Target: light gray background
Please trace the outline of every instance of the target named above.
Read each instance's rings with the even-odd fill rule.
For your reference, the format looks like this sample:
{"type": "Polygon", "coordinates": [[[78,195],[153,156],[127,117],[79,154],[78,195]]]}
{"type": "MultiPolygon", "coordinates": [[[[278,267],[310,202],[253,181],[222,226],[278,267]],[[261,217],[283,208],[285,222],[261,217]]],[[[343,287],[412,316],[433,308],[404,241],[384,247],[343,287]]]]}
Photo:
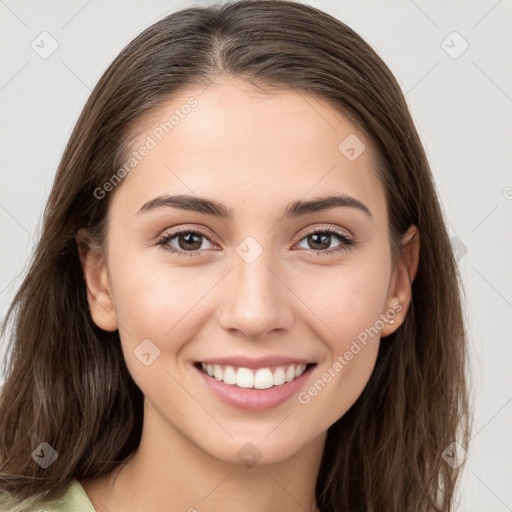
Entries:
{"type": "MultiPolygon", "coordinates": [[[[511,163],[512,121],[512,1],[500,0],[430,2],[425,0],[365,1],[305,0],[347,23],[369,42],[395,74],[405,94],[433,169],[441,200],[449,221],[449,229],[459,249],[459,262],[467,292],[467,314],[471,345],[475,423],[468,465],[459,493],[459,511],[512,511],[512,347],[510,333],[512,329],[512,182],[511,163]],[[453,58],[465,43],[451,32],[456,31],[470,46],[459,57],[453,58]]],[[[3,52],[0,70],[0,147],[1,151],[0,226],[0,311],[2,318],[26,269],[40,230],[41,214],[67,139],[92,88],[113,58],[140,31],[164,15],[197,2],[179,1],[32,1],[0,0],[0,38],[3,52]],[[30,45],[45,30],[59,43],[56,51],[44,60],[30,45]]],[[[3,339],[0,354],[6,349],[3,339]]]]}

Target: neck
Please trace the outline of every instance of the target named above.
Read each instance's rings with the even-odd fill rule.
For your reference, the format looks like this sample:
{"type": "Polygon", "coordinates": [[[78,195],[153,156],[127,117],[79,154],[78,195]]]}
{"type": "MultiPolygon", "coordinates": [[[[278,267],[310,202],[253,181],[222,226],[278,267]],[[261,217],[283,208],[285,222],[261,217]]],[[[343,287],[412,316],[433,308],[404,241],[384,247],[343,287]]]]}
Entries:
{"type": "Polygon", "coordinates": [[[205,452],[181,433],[177,431],[153,412],[145,415],[143,430],[139,449],[123,464],[103,479],[101,491],[95,492],[92,486],[83,485],[94,504],[106,512],[121,510],[127,512],[145,510],[199,512],[203,510],[210,512],[267,512],[271,510],[286,510],[290,512],[316,512],[315,488],[326,436],[326,432],[314,440],[287,459],[272,464],[248,466],[220,460],[205,452]]]}

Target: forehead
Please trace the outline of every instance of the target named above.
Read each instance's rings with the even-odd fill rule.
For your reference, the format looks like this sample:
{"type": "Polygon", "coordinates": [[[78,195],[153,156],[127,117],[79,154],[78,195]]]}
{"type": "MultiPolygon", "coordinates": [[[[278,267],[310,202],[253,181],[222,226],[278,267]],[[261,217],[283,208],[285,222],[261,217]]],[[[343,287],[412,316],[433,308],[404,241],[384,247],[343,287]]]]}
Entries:
{"type": "Polygon", "coordinates": [[[383,188],[375,173],[376,157],[372,145],[365,134],[328,102],[314,95],[301,91],[259,89],[243,81],[221,81],[205,86],[191,86],[182,90],[164,103],[137,127],[137,135],[132,142],[126,158],[139,154],[124,181],[115,191],[135,208],[154,196],[171,192],[212,197],[236,209],[236,203],[246,206],[253,201],[268,207],[304,197],[336,193],[351,195],[373,205],[373,209],[382,209],[384,198],[383,188]]]}

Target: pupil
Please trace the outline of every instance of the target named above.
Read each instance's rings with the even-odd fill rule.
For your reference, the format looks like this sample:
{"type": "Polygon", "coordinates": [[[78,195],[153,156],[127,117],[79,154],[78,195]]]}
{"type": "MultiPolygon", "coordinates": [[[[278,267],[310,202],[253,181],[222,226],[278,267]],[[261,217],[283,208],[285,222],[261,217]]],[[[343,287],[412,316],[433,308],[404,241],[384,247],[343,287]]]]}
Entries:
{"type": "Polygon", "coordinates": [[[331,235],[327,234],[323,233],[325,234],[316,234],[310,235],[310,239],[314,240],[313,241],[313,245],[318,244],[322,247],[313,247],[316,249],[324,249],[329,248],[330,244],[330,239],[331,235]]]}
{"type": "Polygon", "coordinates": [[[180,248],[185,249],[196,249],[200,248],[201,244],[200,240],[201,236],[191,233],[186,233],[183,237],[179,237],[180,243],[180,248]],[[185,243],[183,244],[180,242],[184,239],[185,239],[185,243]],[[196,245],[198,246],[194,246],[194,242],[196,245]]]}

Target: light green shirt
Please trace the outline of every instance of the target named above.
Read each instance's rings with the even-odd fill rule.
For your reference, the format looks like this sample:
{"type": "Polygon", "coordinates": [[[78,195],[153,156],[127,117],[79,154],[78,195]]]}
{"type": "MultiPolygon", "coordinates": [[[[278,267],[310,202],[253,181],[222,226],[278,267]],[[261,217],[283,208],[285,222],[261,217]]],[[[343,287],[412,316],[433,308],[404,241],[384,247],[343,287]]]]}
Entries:
{"type": "Polygon", "coordinates": [[[73,480],[65,490],[61,497],[55,499],[50,501],[33,501],[29,504],[14,506],[12,498],[1,492],[0,493],[0,512],[95,512],[94,508],[83,488],[77,480],[73,480]]]}

